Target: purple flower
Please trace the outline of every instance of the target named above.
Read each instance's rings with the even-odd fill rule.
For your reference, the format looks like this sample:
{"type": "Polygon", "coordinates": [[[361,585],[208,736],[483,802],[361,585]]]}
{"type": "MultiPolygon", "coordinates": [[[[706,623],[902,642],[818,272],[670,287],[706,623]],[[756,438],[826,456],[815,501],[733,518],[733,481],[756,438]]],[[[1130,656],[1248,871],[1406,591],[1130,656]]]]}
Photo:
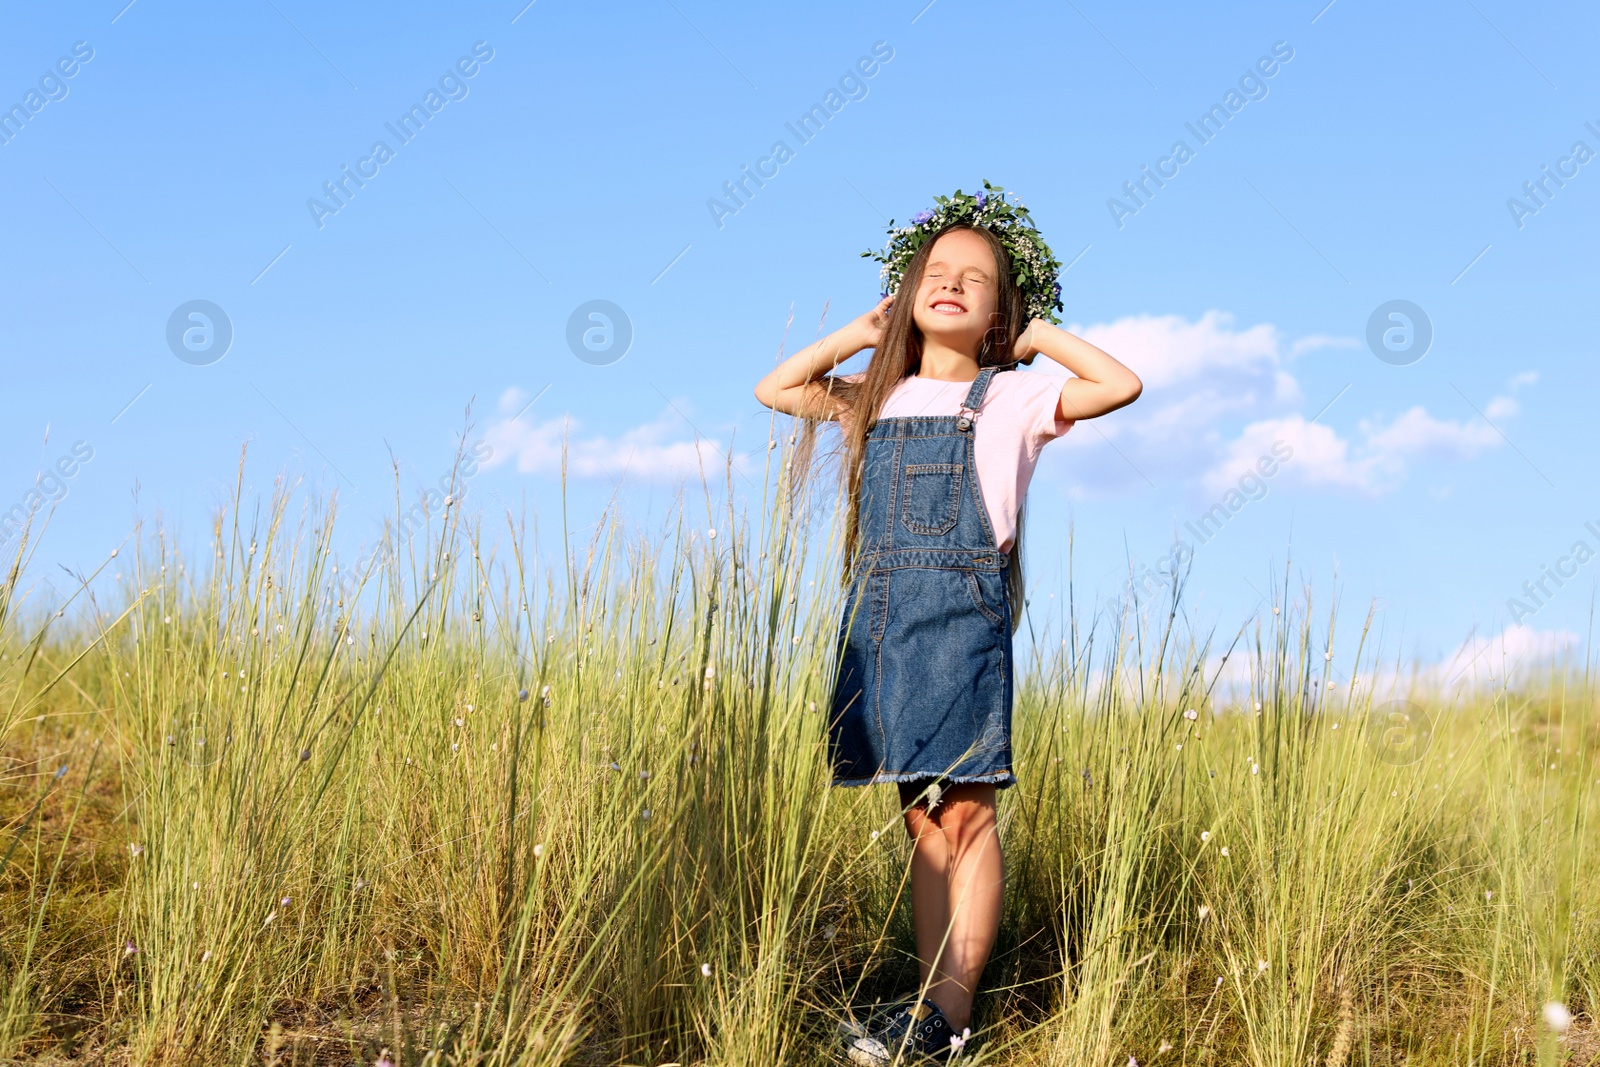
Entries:
{"type": "Polygon", "coordinates": [[[915,215],[912,219],[913,224],[919,226],[924,224],[933,218],[933,210],[923,210],[915,215]]]}
{"type": "Polygon", "coordinates": [[[987,197],[985,192],[979,192],[976,196],[976,205],[980,210],[985,206],[987,197]]]}

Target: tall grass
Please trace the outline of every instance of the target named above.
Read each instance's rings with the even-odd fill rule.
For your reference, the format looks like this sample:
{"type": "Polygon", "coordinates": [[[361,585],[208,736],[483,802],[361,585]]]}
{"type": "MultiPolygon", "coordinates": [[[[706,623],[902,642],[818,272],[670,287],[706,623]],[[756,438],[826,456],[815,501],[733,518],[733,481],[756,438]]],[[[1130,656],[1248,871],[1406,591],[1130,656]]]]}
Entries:
{"type": "MultiPolygon", "coordinates": [[[[362,574],[338,573],[332,508],[306,507],[287,489],[219,515],[205,559],[187,559],[160,529],[138,535],[81,589],[61,613],[19,610],[30,574],[23,548],[0,599],[0,752],[6,758],[0,911],[0,1055],[137,1063],[342,1063],[517,1064],[812,1064],[832,1057],[833,1012],[914,984],[907,861],[893,790],[830,790],[822,735],[837,597],[827,545],[779,506],[750,517],[723,506],[659,531],[634,530],[610,513],[581,541],[546,544],[521,525],[490,529],[446,505],[427,534],[362,574]]],[[[1546,1063],[1589,1040],[1600,984],[1600,889],[1589,873],[1597,802],[1593,686],[1563,672],[1456,701],[1414,690],[1433,727],[1416,761],[1384,760],[1372,649],[1341,665],[1326,658],[1337,619],[1282,582],[1267,613],[1223,641],[1192,632],[1180,598],[1109,614],[1049,618],[1036,591],[1016,715],[1019,786],[1001,794],[1007,914],[978,1008],[980,1062],[1055,1065],[1189,1064],[1546,1063]],[[1579,1018],[1564,1034],[1540,1021],[1551,1000],[1579,1018]]]]}

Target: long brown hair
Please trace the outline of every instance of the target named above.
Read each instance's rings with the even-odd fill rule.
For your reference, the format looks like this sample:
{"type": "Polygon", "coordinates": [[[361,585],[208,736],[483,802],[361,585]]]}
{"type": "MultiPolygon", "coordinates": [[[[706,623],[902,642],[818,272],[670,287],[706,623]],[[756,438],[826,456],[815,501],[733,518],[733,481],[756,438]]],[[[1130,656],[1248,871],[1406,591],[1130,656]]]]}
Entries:
{"type": "MultiPolygon", "coordinates": [[[[939,238],[958,229],[977,233],[988,245],[996,262],[997,309],[978,351],[978,367],[1011,367],[1013,344],[1027,325],[1025,300],[1012,274],[1010,257],[1001,241],[988,229],[959,223],[944,227],[922,244],[904,271],[883,337],[859,380],[851,381],[839,376],[825,376],[820,382],[846,409],[840,420],[843,433],[843,462],[848,505],[844,546],[845,577],[852,575],[859,539],[859,508],[867,438],[889,394],[905,378],[919,372],[924,340],[914,321],[915,299],[933,248],[939,238]]],[[[1021,563],[1022,513],[1019,505],[1015,535],[1009,553],[1007,593],[1012,610],[1012,629],[1017,629],[1024,605],[1021,563]]],[[[809,446],[816,424],[809,419],[804,432],[809,446]]]]}

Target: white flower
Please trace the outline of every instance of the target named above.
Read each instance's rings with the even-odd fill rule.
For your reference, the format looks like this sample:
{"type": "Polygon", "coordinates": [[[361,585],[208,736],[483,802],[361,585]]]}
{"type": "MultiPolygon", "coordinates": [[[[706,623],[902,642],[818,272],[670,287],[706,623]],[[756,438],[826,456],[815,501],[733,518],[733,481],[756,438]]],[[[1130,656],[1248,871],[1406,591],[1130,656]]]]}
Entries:
{"type": "Polygon", "coordinates": [[[1557,1033],[1565,1033],[1571,1026],[1573,1018],[1570,1012],[1564,1004],[1554,1001],[1545,1003],[1542,1010],[1543,1018],[1549,1028],[1557,1033]]]}
{"type": "Polygon", "coordinates": [[[1157,1051],[1157,1055],[1161,1055],[1173,1049],[1175,1047],[1168,1041],[1163,1039],[1160,1044],[1157,1051]]]}
{"type": "Polygon", "coordinates": [[[286,895],[280,899],[280,907],[287,907],[291,902],[291,897],[286,895]]]}
{"type": "Polygon", "coordinates": [[[959,1036],[952,1034],[950,1038],[950,1044],[953,1050],[959,1050],[964,1049],[971,1035],[971,1029],[964,1027],[962,1032],[959,1036]]]}
{"type": "Polygon", "coordinates": [[[712,976],[713,970],[709,963],[703,963],[700,968],[701,977],[709,978],[712,976]]]}
{"type": "Polygon", "coordinates": [[[874,841],[878,840],[880,836],[880,831],[876,830],[872,830],[870,835],[870,839],[874,841]]]}
{"type": "Polygon", "coordinates": [[[210,950],[206,950],[202,955],[200,962],[205,963],[211,959],[213,954],[210,950]]]}
{"type": "Polygon", "coordinates": [[[651,772],[647,770],[641,770],[639,773],[639,777],[641,781],[648,781],[651,776],[651,772]]]}
{"type": "Polygon", "coordinates": [[[1250,772],[1253,775],[1259,775],[1259,766],[1252,762],[1250,772]]]}
{"type": "Polygon", "coordinates": [[[837,930],[836,926],[829,924],[823,928],[822,936],[825,941],[833,941],[837,935],[837,930]]]}
{"type": "Polygon", "coordinates": [[[144,851],[144,846],[136,843],[130,843],[128,847],[129,847],[131,858],[137,859],[144,851]]]}
{"type": "Polygon", "coordinates": [[[1494,894],[1492,890],[1489,890],[1485,892],[1486,901],[1492,901],[1494,894]]]}
{"type": "Polygon", "coordinates": [[[270,924],[274,921],[278,914],[276,910],[270,912],[264,921],[264,925],[270,924]]]}
{"type": "Polygon", "coordinates": [[[1202,904],[1197,908],[1199,921],[1204,922],[1209,916],[1211,912],[1209,905],[1202,904]]]}
{"type": "Polygon", "coordinates": [[[1268,961],[1258,958],[1257,965],[1258,972],[1265,972],[1269,967],[1268,961]]]}

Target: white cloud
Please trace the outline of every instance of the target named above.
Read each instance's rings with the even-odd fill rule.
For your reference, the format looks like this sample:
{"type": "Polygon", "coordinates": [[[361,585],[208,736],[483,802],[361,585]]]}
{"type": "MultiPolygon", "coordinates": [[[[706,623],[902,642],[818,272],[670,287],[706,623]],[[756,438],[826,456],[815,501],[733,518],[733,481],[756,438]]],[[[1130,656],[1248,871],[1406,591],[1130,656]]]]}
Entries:
{"type": "Polygon", "coordinates": [[[1514,681],[1531,671],[1550,664],[1580,644],[1579,635],[1567,630],[1536,630],[1524,624],[1513,624],[1494,636],[1469,637],[1448,657],[1428,672],[1436,683],[1445,686],[1475,686],[1493,679],[1514,681]]]}
{"type": "MultiPolygon", "coordinates": [[[[1364,672],[1354,679],[1337,678],[1338,699],[1346,699],[1351,680],[1357,684],[1357,709],[1369,698],[1375,707],[1391,700],[1411,700],[1425,705],[1446,696],[1459,696],[1484,687],[1527,682],[1534,673],[1551,668],[1582,645],[1578,634],[1565,630],[1536,630],[1524,625],[1513,625],[1492,636],[1471,636],[1443,660],[1431,663],[1374,663],[1375,670],[1364,672]]],[[[1204,668],[1207,682],[1217,679],[1212,691],[1220,706],[1233,701],[1246,708],[1254,683],[1261,683],[1264,672],[1252,649],[1239,648],[1223,663],[1221,655],[1210,655],[1204,668]]]]}
{"type": "Polygon", "coordinates": [[[495,453],[485,467],[492,467],[513,459],[519,472],[530,474],[560,475],[564,458],[568,476],[580,478],[614,478],[625,476],[651,481],[677,481],[702,475],[717,477],[728,462],[721,447],[704,438],[685,437],[683,419],[669,408],[652,421],[614,436],[584,433],[581,421],[567,417],[538,420],[530,413],[509,417],[527,402],[527,394],[513,388],[501,396],[500,410],[506,416],[489,427],[484,437],[495,453]]]}
{"type": "MultiPolygon", "coordinates": [[[[1404,484],[1413,461],[1470,459],[1505,443],[1499,432],[1487,422],[1516,417],[1520,407],[1510,395],[1496,396],[1485,405],[1483,419],[1474,414],[1457,421],[1440,418],[1418,405],[1391,419],[1373,416],[1358,422],[1354,433],[1344,436],[1327,422],[1308,422],[1303,386],[1289,365],[1296,357],[1319,350],[1361,348],[1358,339],[1317,333],[1288,343],[1271,323],[1238,328],[1230,315],[1212,309],[1193,322],[1177,315],[1142,315],[1070,329],[1127,363],[1144,381],[1146,389],[1141,402],[1094,427],[1095,432],[1074,434],[1073,478],[1081,492],[1120,490],[1146,481],[1197,484],[1213,494],[1231,486],[1280,440],[1294,453],[1275,483],[1375,494],[1392,491],[1404,484]]],[[[1510,392],[1535,380],[1531,372],[1512,378],[1510,392]]]]}
{"type": "Polygon", "coordinates": [[[1192,323],[1176,315],[1157,316],[1143,315],[1126,317],[1107,324],[1068,327],[1071,331],[1114,355],[1122,352],[1149,388],[1158,388],[1222,370],[1260,373],[1272,371],[1279,364],[1277,329],[1268,323],[1237,331],[1232,328],[1233,316],[1213,309],[1192,323]]]}
{"type": "Polygon", "coordinates": [[[1225,447],[1222,457],[1202,478],[1207,491],[1220,493],[1234,486],[1247,471],[1255,470],[1262,457],[1277,459],[1274,485],[1293,482],[1310,487],[1332,487],[1371,492],[1381,483],[1383,460],[1376,456],[1353,457],[1351,445],[1328,426],[1309,422],[1301,414],[1251,423],[1225,447]]]}
{"type": "MultiPolygon", "coordinates": [[[[1386,426],[1378,427],[1363,422],[1368,447],[1377,452],[1395,456],[1414,455],[1438,455],[1469,458],[1503,443],[1499,434],[1493,427],[1478,419],[1458,422],[1436,419],[1420,406],[1413,406],[1386,426]]],[[[1508,417],[1517,413],[1518,405],[1510,397],[1497,397],[1488,404],[1486,412],[1490,417],[1508,417]]]]}

